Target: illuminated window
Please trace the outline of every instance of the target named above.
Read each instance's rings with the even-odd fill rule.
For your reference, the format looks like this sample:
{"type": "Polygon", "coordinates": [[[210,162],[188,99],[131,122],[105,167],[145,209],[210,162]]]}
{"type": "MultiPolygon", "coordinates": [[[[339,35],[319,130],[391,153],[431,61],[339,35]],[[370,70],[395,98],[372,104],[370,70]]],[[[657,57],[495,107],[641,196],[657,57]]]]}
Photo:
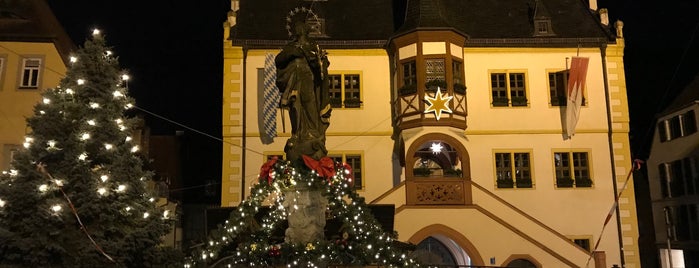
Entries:
{"type": "Polygon", "coordinates": [[[425,59],[426,73],[426,82],[428,83],[431,81],[440,81],[444,82],[446,77],[445,60],[443,59],[425,59]]]}
{"type": "Polygon", "coordinates": [[[571,240],[577,245],[589,252],[591,251],[590,243],[590,239],[588,238],[576,238],[571,240]]]}
{"type": "Polygon", "coordinates": [[[328,76],[329,82],[329,87],[330,103],[333,108],[360,108],[362,103],[361,98],[361,80],[360,74],[354,73],[348,73],[346,74],[332,74],[328,76]]]}
{"type": "Polygon", "coordinates": [[[327,154],[334,162],[347,163],[351,167],[354,180],[354,189],[362,189],[363,187],[362,158],[362,154],[354,154],[349,153],[345,154],[327,154]]]}
{"type": "Polygon", "coordinates": [[[495,153],[496,179],[497,188],[532,188],[532,180],[531,171],[530,154],[526,152],[507,152],[505,153],[495,153]]]}
{"type": "Polygon", "coordinates": [[[22,58],[22,68],[19,89],[38,89],[39,86],[40,72],[42,61],[42,59],[38,58],[22,58]]]}
{"type": "Polygon", "coordinates": [[[672,117],[668,119],[660,121],[658,124],[658,131],[659,137],[661,142],[663,142],[690,135],[697,132],[697,123],[694,109],[687,112],[679,115],[677,115],[672,117]]]}
{"type": "Polygon", "coordinates": [[[556,185],[558,188],[585,187],[592,187],[592,181],[590,175],[590,169],[588,156],[588,152],[553,152],[556,175],[556,185]]]}
{"type": "Polygon", "coordinates": [[[510,106],[514,107],[521,106],[527,106],[528,101],[527,98],[527,94],[525,73],[517,72],[494,72],[490,74],[492,99],[492,105],[495,107],[505,107],[510,106]]]}
{"type": "Polygon", "coordinates": [[[455,60],[452,61],[453,83],[455,93],[461,94],[465,94],[466,92],[464,77],[463,63],[459,61],[455,60]]]}

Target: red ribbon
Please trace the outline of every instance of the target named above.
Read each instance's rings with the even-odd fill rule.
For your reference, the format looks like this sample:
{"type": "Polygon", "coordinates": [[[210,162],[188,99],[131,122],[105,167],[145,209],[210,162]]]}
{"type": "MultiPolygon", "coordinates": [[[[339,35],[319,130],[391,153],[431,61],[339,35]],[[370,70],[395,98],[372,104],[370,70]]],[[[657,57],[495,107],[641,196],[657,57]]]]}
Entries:
{"type": "Polygon", "coordinates": [[[330,182],[332,177],[335,175],[334,162],[330,157],[324,157],[319,160],[316,160],[306,155],[302,155],[305,165],[311,169],[316,171],[319,176],[327,178],[328,182],[330,182]]]}
{"type": "Polygon", "coordinates": [[[271,186],[272,182],[273,178],[272,178],[271,174],[273,171],[273,167],[276,162],[277,162],[278,158],[278,157],[274,156],[264,164],[261,168],[259,176],[259,180],[262,180],[267,179],[268,182],[271,186]]]}

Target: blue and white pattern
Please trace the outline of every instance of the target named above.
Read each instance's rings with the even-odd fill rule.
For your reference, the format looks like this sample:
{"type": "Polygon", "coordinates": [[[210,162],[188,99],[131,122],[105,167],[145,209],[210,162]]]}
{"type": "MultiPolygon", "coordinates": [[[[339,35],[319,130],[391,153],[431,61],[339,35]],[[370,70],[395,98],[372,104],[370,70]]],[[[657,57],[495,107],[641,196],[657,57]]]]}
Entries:
{"type": "Polygon", "coordinates": [[[276,68],[274,62],[274,55],[271,53],[267,53],[265,57],[264,76],[264,101],[262,117],[263,115],[263,125],[264,133],[271,142],[277,136],[276,123],[277,108],[280,100],[280,94],[276,84],[276,68]]]}

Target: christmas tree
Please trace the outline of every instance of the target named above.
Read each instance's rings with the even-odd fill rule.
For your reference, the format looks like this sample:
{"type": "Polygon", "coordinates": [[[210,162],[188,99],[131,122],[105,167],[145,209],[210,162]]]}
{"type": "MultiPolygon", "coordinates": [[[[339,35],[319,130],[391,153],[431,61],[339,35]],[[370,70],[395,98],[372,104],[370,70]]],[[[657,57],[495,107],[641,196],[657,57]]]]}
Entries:
{"type": "MultiPolygon", "coordinates": [[[[408,246],[395,240],[396,233],[384,231],[354,187],[350,165],[332,161],[328,156],[317,161],[304,155],[303,163],[280,160],[273,158],[262,166],[257,183],[251,189],[251,195],[240,204],[230,215],[229,219],[210,234],[209,241],[188,260],[184,267],[206,266],[215,267],[324,267],[377,265],[381,267],[416,267],[420,265],[409,257],[408,246]],[[321,233],[313,239],[301,242],[290,238],[290,229],[286,228],[286,237],[280,237],[279,230],[291,224],[295,214],[300,215],[295,221],[313,221],[314,215],[304,208],[313,202],[322,203],[321,220],[331,219],[341,223],[341,227],[327,235],[321,233]],[[324,201],[314,200],[313,195],[304,192],[317,192],[324,201]],[[257,216],[263,208],[265,212],[259,220],[257,216]]],[[[307,225],[300,231],[307,231],[311,227],[307,225]]]]}
{"type": "Polygon", "coordinates": [[[118,60],[105,44],[103,36],[97,30],[72,57],[65,76],[58,87],[45,91],[41,102],[35,105],[33,116],[27,120],[30,131],[26,138],[23,149],[16,154],[11,169],[0,174],[0,266],[7,265],[19,267],[165,267],[176,262],[175,251],[160,246],[162,236],[168,232],[173,222],[168,218],[169,211],[163,211],[156,206],[154,197],[149,194],[147,185],[151,176],[143,167],[139,149],[132,136],[135,119],[125,117],[124,112],[133,106],[133,100],[127,96],[126,82],[128,78],[118,65],[118,60]]]}

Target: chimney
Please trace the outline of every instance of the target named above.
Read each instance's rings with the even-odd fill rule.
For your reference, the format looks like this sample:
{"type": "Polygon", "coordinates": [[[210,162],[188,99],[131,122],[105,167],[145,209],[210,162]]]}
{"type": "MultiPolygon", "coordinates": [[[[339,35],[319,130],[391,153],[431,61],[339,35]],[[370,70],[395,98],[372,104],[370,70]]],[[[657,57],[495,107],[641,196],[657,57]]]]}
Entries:
{"type": "Polygon", "coordinates": [[[623,33],[623,28],[624,24],[621,20],[617,20],[616,24],[616,28],[617,38],[624,38],[623,33]]]}
{"type": "Polygon", "coordinates": [[[608,10],[605,8],[601,8],[599,11],[600,19],[601,23],[606,26],[609,26],[609,21],[608,10]]]}
{"type": "Polygon", "coordinates": [[[237,12],[239,9],[239,0],[231,0],[231,8],[227,15],[228,19],[228,22],[231,27],[235,25],[236,23],[237,12]]]}
{"type": "Polygon", "coordinates": [[[597,11],[598,6],[597,5],[597,0],[589,0],[589,8],[594,11],[597,11]]]}

